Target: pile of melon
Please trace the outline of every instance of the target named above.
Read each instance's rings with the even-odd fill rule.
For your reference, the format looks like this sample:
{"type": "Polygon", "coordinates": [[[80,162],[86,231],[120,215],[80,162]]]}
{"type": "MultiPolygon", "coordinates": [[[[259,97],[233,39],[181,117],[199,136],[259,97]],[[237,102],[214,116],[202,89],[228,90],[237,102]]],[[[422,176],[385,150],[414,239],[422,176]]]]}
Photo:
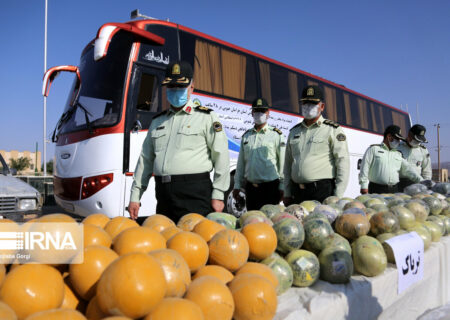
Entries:
{"type": "MultiPolygon", "coordinates": [[[[272,256],[278,246],[275,230],[268,223],[253,221],[236,231],[237,219],[227,214],[213,213],[207,218],[195,213],[191,213],[182,217],[177,224],[161,214],[150,215],[140,227],[135,221],[124,217],[109,218],[102,214],[93,214],[83,220],[84,232],[84,258],[82,264],[52,265],[30,263],[0,265],[0,319],[94,319],[118,320],[123,319],[181,319],[197,320],[206,319],[272,319],[276,313],[279,282],[275,273],[270,266],[259,262],[272,256]]],[[[70,217],[59,213],[42,217],[46,222],[57,221],[76,222],[70,217]]],[[[26,224],[40,223],[39,219],[26,224]]]]}

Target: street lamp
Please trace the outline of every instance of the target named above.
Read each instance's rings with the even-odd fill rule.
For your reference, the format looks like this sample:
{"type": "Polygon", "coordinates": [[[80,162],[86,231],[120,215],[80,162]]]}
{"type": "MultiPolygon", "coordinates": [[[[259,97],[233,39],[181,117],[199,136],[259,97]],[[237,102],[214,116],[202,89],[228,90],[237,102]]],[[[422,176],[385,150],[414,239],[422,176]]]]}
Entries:
{"type": "MultiPolygon", "coordinates": [[[[47,174],[46,161],[46,149],[47,145],[46,132],[46,116],[47,108],[46,102],[47,102],[46,98],[48,97],[44,96],[43,99],[43,152],[43,159],[44,163],[43,167],[44,171],[44,176],[48,175],[47,174]]],[[[45,21],[44,42],[44,74],[47,70],[47,12],[48,4],[47,0],[45,0],[45,21]]]]}

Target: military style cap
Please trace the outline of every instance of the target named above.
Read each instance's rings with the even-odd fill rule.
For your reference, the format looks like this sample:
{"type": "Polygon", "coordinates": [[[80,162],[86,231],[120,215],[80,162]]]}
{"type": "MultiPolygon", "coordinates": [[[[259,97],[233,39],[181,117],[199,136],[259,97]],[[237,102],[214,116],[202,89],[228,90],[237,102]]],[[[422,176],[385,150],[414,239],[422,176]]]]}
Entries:
{"type": "Polygon", "coordinates": [[[425,139],[426,128],[423,126],[419,124],[415,124],[417,125],[412,126],[410,130],[410,131],[413,135],[415,139],[416,140],[421,142],[426,143],[428,142],[426,138],[425,139]]]}
{"type": "Polygon", "coordinates": [[[254,100],[252,104],[252,109],[269,109],[269,105],[265,98],[258,98],[254,100]]]}
{"type": "Polygon", "coordinates": [[[164,80],[162,81],[162,85],[175,85],[188,86],[193,76],[193,70],[191,66],[188,62],[184,61],[176,61],[169,64],[166,69],[165,76],[164,80]]]}
{"type": "Polygon", "coordinates": [[[390,125],[385,129],[384,136],[388,135],[386,134],[390,134],[392,135],[398,139],[403,140],[405,140],[401,134],[401,128],[398,126],[394,125],[390,125]]]}
{"type": "Polygon", "coordinates": [[[318,86],[314,85],[310,85],[303,89],[302,94],[300,101],[300,102],[305,103],[310,102],[316,104],[321,101],[323,100],[323,95],[321,90],[318,86]]]}

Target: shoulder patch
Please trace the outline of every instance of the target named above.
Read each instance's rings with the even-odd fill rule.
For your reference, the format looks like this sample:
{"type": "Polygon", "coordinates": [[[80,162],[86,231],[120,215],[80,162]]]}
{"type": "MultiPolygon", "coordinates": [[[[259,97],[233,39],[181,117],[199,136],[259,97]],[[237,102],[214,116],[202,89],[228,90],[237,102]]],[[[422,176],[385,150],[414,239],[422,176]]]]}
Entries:
{"type": "Polygon", "coordinates": [[[200,111],[205,113],[209,113],[208,114],[213,110],[206,107],[200,106],[197,107],[195,107],[195,110],[200,111]]]}
{"type": "Polygon", "coordinates": [[[273,128],[273,132],[274,131],[280,135],[282,135],[281,129],[280,131],[278,128],[273,128]]]}
{"type": "Polygon", "coordinates": [[[327,119],[322,122],[325,124],[331,126],[335,128],[338,128],[339,126],[339,124],[338,124],[333,121],[327,119]]]}
{"type": "Polygon", "coordinates": [[[162,111],[154,116],[153,117],[152,119],[154,119],[166,113],[167,111],[168,110],[163,110],[165,111],[162,111]]]}
{"type": "Polygon", "coordinates": [[[217,121],[213,123],[213,128],[215,132],[221,132],[222,130],[222,124],[219,122],[217,121]]]}
{"type": "Polygon", "coordinates": [[[344,141],[346,140],[346,136],[342,133],[339,133],[336,137],[337,140],[340,141],[344,141]]]}

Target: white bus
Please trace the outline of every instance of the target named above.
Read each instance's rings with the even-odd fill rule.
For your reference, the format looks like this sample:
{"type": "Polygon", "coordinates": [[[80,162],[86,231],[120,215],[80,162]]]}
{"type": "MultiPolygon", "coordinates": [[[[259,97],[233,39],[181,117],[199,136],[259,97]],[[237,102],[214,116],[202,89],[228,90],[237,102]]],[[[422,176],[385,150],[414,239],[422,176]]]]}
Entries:
{"type": "MultiPolygon", "coordinates": [[[[44,76],[43,94],[48,95],[50,84],[60,71],[76,72],[76,77],[63,113],[54,133],[53,140],[56,144],[55,153],[54,193],[57,203],[68,211],[84,216],[97,212],[106,213],[109,217],[128,215],[126,208],[129,201],[133,173],[139,156],[142,144],[153,116],[169,107],[161,83],[166,65],[171,61],[181,59],[190,62],[194,67],[195,92],[194,99],[201,105],[214,109],[218,114],[228,137],[231,162],[230,169],[234,174],[242,134],[253,125],[250,110],[252,101],[258,96],[264,97],[273,107],[269,124],[282,130],[286,137],[291,127],[301,121],[299,99],[302,90],[306,85],[315,84],[321,87],[325,96],[325,117],[340,123],[347,135],[351,161],[350,181],[345,195],[353,197],[359,193],[358,176],[360,160],[368,146],[381,141],[384,128],[391,124],[398,124],[406,134],[411,125],[408,113],[353,91],[343,86],[186,27],[171,22],[156,20],[142,20],[123,23],[107,23],[100,28],[95,39],[90,42],[82,52],[79,66],[60,66],[49,69],[44,76]]],[[[155,213],[154,179],[151,179],[147,190],[143,195],[140,215],[147,216],[155,213]]]]}

